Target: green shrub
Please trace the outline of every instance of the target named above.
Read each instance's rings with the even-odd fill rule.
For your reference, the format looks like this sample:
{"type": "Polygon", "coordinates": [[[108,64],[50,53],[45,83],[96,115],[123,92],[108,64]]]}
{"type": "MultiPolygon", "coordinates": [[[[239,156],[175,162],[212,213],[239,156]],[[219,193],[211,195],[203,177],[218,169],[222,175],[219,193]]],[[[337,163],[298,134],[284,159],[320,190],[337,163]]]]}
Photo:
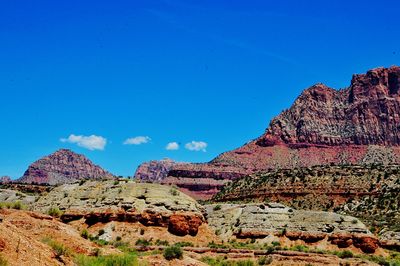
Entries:
{"type": "Polygon", "coordinates": [[[100,236],[104,234],[105,232],[105,230],[104,229],[100,229],[98,232],[99,237],[100,236]]]}
{"type": "Polygon", "coordinates": [[[272,246],[277,247],[281,245],[280,242],[276,241],[274,241],[270,244],[272,244],[272,246]]]}
{"type": "Polygon", "coordinates": [[[172,246],[165,248],[163,254],[164,258],[168,260],[177,259],[182,259],[183,255],[183,252],[180,246],[175,245],[173,246],[172,246]]]}
{"type": "Polygon", "coordinates": [[[218,204],[214,206],[213,209],[215,211],[220,210],[221,209],[221,205],[219,204],[218,204]]]}
{"type": "Polygon", "coordinates": [[[169,246],[169,242],[165,240],[163,240],[157,239],[155,243],[155,245],[160,246],[169,246]]]}
{"type": "Polygon", "coordinates": [[[82,233],[80,234],[82,238],[86,239],[90,239],[91,237],[91,236],[87,230],[88,229],[84,229],[80,232],[82,233]]]}
{"type": "Polygon", "coordinates": [[[292,248],[292,249],[296,251],[303,252],[308,252],[309,250],[310,249],[306,246],[302,245],[297,245],[292,248]]]}
{"type": "Polygon", "coordinates": [[[51,207],[48,211],[47,214],[53,217],[60,217],[63,213],[59,208],[55,207],[51,207]]]}
{"type": "Polygon", "coordinates": [[[339,252],[337,255],[338,257],[343,258],[351,258],[353,257],[353,253],[352,252],[348,250],[346,250],[339,252]]]}

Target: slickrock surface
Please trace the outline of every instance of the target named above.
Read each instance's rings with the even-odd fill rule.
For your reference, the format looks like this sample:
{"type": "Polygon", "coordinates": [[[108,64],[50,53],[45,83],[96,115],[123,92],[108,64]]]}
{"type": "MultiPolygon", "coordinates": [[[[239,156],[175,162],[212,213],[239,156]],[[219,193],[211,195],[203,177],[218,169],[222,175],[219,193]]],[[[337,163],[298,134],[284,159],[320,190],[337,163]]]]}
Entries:
{"type": "MultiPolygon", "coordinates": [[[[158,182],[163,175],[167,184],[175,184],[187,190],[197,198],[208,198],[222,187],[226,180],[235,179],[249,174],[272,169],[284,169],[296,167],[307,167],[317,165],[344,164],[369,164],[374,163],[391,164],[395,163],[400,164],[400,130],[398,126],[400,122],[400,67],[394,66],[389,68],[379,68],[371,70],[364,74],[354,75],[348,88],[340,90],[335,90],[322,84],[315,85],[304,91],[296,100],[292,106],[273,119],[263,135],[258,138],[235,150],[223,153],[209,163],[199,164],[188,164],[172,167],[168,174],[159,174],[154,180],[158,182]]],[[[152,176],[148,175],[146,180],[152,180],[152,176]]],[[[139,170],[136,175],[141,175],[139,170]]]]}
{"type": "Polygon", "coordinates": [[[48,156],[42,158],[30,165],[21,178],[16,181],[23,183],[36,183],[40,184],[44,183],[53,185],[67,183],[72,183],[82,179],[94,179],[98,180],[105,179],[111,179],[115,177],[112,174],[102,169],[101,167],[94,164],[83,155],[75,153],[67,149],[61,149],[48,156]]]}
{"type": "Polygon", "coordinates": [[[366,253],[374,253],[379,247],[379,241],[359,220],[353,217],[341,215],[330,212],[297,210],[290,208],[278,203],[261,203],[257,204],[233,204],[207,205],[207,214],[209,225],[216,230],[218,235],[223,239],[228,240],[234,237],[238,239],[259,239],[267,243],[274,241],[285,243],[292,241],[298,241],[295,243],[301,243],[329,248],[354,248],[366,253]]]}

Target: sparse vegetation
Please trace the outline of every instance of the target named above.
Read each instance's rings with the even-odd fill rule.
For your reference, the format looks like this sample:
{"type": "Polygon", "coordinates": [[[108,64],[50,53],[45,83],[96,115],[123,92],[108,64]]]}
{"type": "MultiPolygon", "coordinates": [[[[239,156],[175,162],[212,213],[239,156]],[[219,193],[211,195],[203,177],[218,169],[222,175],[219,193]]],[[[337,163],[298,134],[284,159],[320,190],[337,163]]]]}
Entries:
{"type": "Polygon", "coordinates": [[[223,257],[220,256],[215,258],[206,256],[201,259],[201,261],[211,266],[255,266],[256,264],[251,260],[228,260],[223,257]]]}
{"type": "Polygon", "coordinates": [[[79,266],[139,266],[138,259],[136,255],[132,254],[123,254],[121,255],[95,256],[77,255],[75,258],[75,263],[79,266]]]}
{"type": "Polygon", "coordinates": [[[26,206],[19,201],[14,201],[16,202],[0,202],[0,209],[12,209],[21,210],[26,209],[26,206]]]}
{"type": "Polygon", "coordinates": [[[182,259],[183,255],[183,252],[181,247],[176,245],[172,245],[174,246],[170,246],[164,249],[163,255],[165,259],[169,260],[176,259],[182,259]]]}
{"type": "Polygon", "coordinates": [[[135,243],[135,245],[140,246],[148,246],[152,245],[152,241],[150,240],[145,239],[141,238],[142,239],[138,239],[135,243]]]}
{"type": "Polygon", "coordinates": [[[41,241],[51,247],[54,253],[56,258],[59,259],[63,256],[67,256],[71,254],[71,253],[68,248],[63,245],[62,243],[58,243],[58,242],[50,238],[45,238],[41,241]]]}

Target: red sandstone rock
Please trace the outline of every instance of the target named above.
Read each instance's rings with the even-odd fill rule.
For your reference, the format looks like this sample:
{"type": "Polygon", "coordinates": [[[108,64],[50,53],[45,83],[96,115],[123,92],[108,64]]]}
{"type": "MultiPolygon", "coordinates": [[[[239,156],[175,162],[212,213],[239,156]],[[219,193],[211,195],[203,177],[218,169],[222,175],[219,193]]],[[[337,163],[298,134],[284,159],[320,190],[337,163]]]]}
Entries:
{"type": "Polygon", "coordinates": [[[168,230],[171,233],[179,236],[183,236],[187,235],[196,236],[198,231],[199,226],[203,223],[201,218],[197,216],[191,215],[174,214],[169,217],[169,221],[168,230]]]}

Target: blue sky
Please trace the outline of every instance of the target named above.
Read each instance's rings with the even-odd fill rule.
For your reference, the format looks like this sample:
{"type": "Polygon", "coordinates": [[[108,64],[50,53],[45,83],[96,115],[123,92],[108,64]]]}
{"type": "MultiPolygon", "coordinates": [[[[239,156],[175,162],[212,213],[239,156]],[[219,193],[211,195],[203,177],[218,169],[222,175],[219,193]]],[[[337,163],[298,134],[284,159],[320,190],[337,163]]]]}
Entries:
{"type": "Polygon", "coordinates": [[[400,64],[400,30],[398,17],[399,1],[266,1],[99,1],[27,1],[2,1],[0,11],[0,87],[1,93],[0,116],[0,175],[20,176],[31,162],[62,147],[87,155],[91,160],[117,175],[131,175],[142,161],[167,157],[180,161],[199,162],[209,161],[220,153],[237,147],[261,134],[267,126],[271,118],[290,105],[302,90],[319,81],[335,88],[348,87],[352,73],[361,73],[371,68],[400,64]],[[166,144],[176,142],[171,147],[179,146],[179,150],[165,150],[166,144]],[[185,149],[188,142],[192,150],[185,149]]]}

